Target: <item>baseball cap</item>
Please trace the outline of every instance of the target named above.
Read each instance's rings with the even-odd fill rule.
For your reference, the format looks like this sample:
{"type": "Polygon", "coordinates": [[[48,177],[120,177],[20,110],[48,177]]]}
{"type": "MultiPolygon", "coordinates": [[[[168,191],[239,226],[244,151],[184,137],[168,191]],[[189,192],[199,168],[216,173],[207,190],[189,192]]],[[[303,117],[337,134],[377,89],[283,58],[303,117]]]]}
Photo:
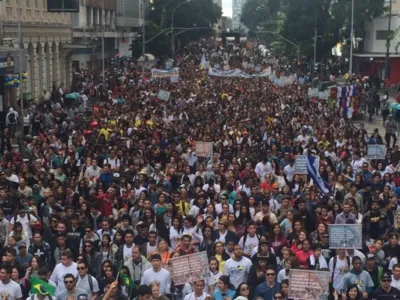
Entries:
{"type": "Polygon", "coordinates": [[[384,280],[391,280],[392,278],[390,273],[389,272],[385,272],[381,275],[381,279],[384,280]]]}
{"type": "Polygon", "coordinates": [[[367,254],[367,260],[375,260],[375,255],[371,253],[367,254]]]}

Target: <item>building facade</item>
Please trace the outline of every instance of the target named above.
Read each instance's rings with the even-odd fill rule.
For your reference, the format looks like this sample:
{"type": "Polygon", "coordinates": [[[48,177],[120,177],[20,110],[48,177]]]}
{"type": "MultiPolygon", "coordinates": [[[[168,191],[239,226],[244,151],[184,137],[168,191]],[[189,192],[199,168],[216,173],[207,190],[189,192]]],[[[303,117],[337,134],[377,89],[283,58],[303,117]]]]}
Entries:
{"type": "MultiPolygon", "coordinates": [[[[0,2],[0,41],[3,46],[10,47],[19,48],[18,35],[18,6],[20,10],[22,45],[23,52],[26,57],[26,66],[22,66],[22,70],[28,72],[28,80],[27,84],[21,86],[21,91],[27,94],[27,96],[39,100],[45,89],[51,91],[53,84],[57,86],[63,84],[66,88],[70,84],[72,75],[71,68],[71,49],[69,46],[72,40],[71,15],[66,13],[47,13],[47,0],[5,0],[0,2]]],[[[17,98],[20,91],[17,88],[17,98]]]]}
{"type": "Polygon", "coordinates": [[[232,29],[235,30],[240,29],[238,28],[243,27],[240,20],[243,6],[246,2],[246,0],[232,0],[232,29]]]}
{"type": "Polygon", "coordinates": [[[76,48],[72,57],[72,63],[74,68],[86,68],[94,70],[102,67],[102,60],[105,59],[105,66],[108,67],[109,59],[115,59],[117,51],[120,57],[131,57],[131,52],[129,49],[133,38],[136,36],[135,29],[141,26],[140,5],[140,0],[80,0],[80,12],[72,14],[73,37],[76,48]],[[104,54],[103,51],[103,38],[104,40],[104,54]]]}
{"type": "MultiPolygon", "coordinates": [[[[355,64],[354,69],[360,72],[364,75],[378,77],[383,80],[385,77],[385,66],[387,47],[387,39],[389,35],[388,27],[389,19],[389,14],[387,14],[376,18],[369,22],[366,22],[364,28],[363,47],[363,51],[359,53],[355,53],[353,60],[355,64]]],[[[400,34],[396,34],[390,42],[389,55],[390,53],[390,78],[391,84],[395,84],[400,83],[400,56],[398,53],[400,42],[400,34]]],[[[392,32],[400,27],[400,0],[392,0],[391,28],[392,32]]],[[[387,1],[386,5],[388,5],[389,1],[387,1]]]]}

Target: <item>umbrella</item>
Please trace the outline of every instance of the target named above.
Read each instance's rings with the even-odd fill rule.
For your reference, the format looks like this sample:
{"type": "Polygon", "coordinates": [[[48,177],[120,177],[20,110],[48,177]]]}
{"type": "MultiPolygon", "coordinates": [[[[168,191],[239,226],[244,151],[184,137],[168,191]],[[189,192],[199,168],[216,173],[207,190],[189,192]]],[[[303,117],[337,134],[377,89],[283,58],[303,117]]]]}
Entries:
{"type": "Polygon", "coordinates": [[[70,93],[66,95],[66,99],[73,99],[75,100],[79,98],[79,93],[70,93]]]}

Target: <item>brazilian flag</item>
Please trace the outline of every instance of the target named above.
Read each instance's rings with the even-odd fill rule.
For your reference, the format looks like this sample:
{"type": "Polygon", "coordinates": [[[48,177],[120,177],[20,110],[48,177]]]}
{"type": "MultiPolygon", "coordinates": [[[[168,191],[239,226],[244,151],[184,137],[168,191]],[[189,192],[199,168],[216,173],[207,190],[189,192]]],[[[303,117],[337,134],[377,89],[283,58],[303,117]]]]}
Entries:
{"type": "Polygon", "coordinates": [[[46,295],[56,296],[56,287],[55,287],[52,285],[37,277],[32,277],[31,280],[31,294],[35,294],[46,295]]]}
{"type": "Polygon", "coordinates": [[[120,275],[120,279],[124,282],[125,286],[129,288],[135,288],[135,284],[130,276],[125,275],[127,274],[121,273],[120,275]]]}

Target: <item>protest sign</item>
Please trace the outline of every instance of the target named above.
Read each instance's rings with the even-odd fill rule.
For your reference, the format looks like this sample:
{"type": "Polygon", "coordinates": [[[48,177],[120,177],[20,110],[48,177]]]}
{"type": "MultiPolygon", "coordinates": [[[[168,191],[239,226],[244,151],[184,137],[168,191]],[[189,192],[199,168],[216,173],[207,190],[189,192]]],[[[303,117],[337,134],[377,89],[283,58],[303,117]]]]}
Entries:
{"type": "Polygon", "coordinates": [[[179,285],[187,283],[192,283],[198,280],[202,280],[209,275],[209,267],[207,253],[208,252],[204,251],[193,254],[181,256],[176,258],[170,259],[170,263],[171,267],[169,270],[173,281],[175,285],[179,285]]]}
{"type": "Polygon", "coordinates": [[[320,300],[328,298],[329,290],[329,275],[330,275],[328,271],[320,271],[302,270],[290,269],[289,274],[289,283],[290,281],[289,289],[288,298],[292,299],[303,300],[320,300]]]}
{"type": "Polygon", "coordinates": [[[294,174],[307,175],[308,173],[308,169],[307,164],[308,160],[306,155],[297,155],[295,159],[295,169],[294,174]]]}
{"type": "Polygon", "coordinates": [[[170,83],[178,83],[179,81],[179,77],[177,76],[171,76],[170,79],[170,83]]]}
{"type": "Polygon", "coordinates": [[[370,159],[385,159],[386,153],[386,149],[385,145],[368,145],[367,150],[367,158],[370,159]]]}
{"type": "Polygon", "coordinates": [[[362,224],[328,224],[329,236],[329,249],[362,249],[362,224]]]}
{"type": "Polygon", "coordinates": [[[168,101],[170,96],[170,92],[169,92],[165,90],[159,90],[157,97],[157,98],[161,100],[168,101]]]}
{"type": "Polygon", "coordinates": [[[205,158],[214,156],[213,155],[213,148],[212,143],[208,142],[206,142],[196,141],[195,150],[197,157],[205,157],[205,158]]]}
{"type": "Polygon", "coordinates": [[[152,78],[163,78],[175,76],[179,76],[179,68],[174,68],[167,70],[153,69],[151,70],[152,78]]]}

